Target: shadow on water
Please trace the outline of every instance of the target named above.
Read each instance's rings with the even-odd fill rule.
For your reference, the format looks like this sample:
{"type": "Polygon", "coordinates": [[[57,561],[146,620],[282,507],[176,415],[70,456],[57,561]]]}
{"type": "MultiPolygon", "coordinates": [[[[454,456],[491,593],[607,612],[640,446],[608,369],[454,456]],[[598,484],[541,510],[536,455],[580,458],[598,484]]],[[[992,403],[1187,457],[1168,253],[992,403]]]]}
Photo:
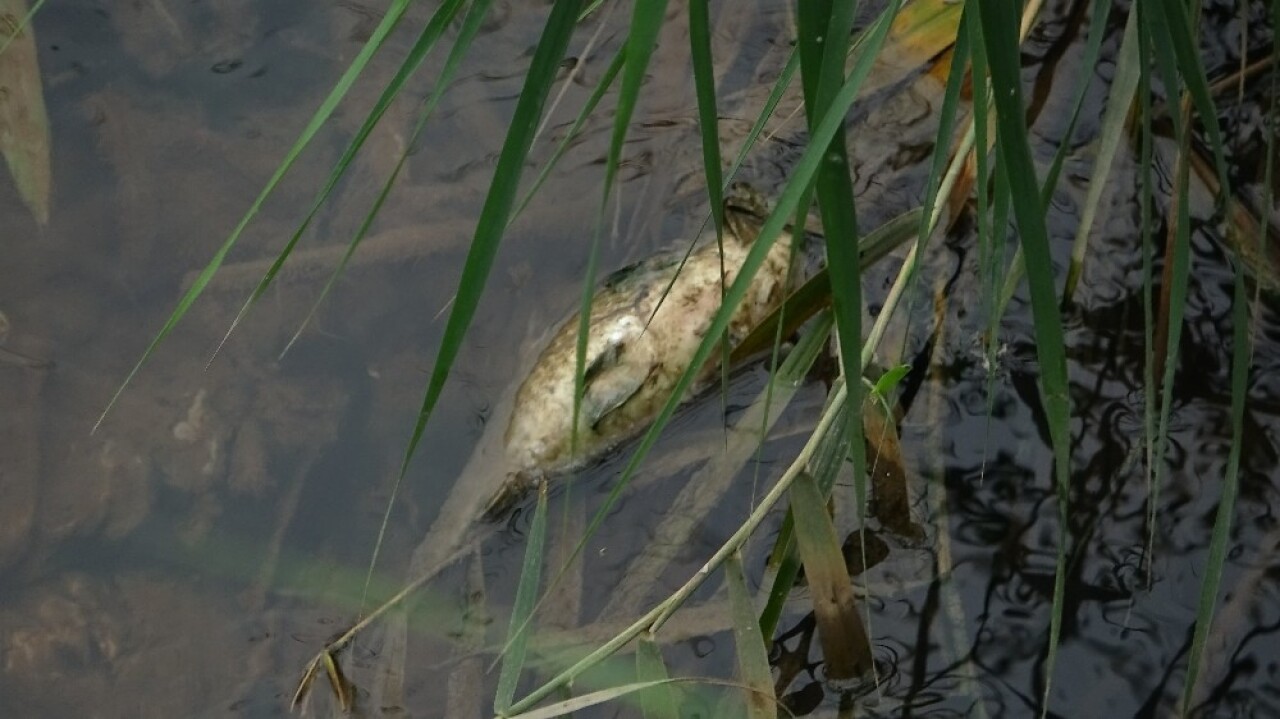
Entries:
{"type": "MultiPolygon", "coordinates": [[[[378,18],[379,7],[238,1],[226,3],[49,4],[34,26],[53,137],[55,196],[49,226],[38,228],[8,184],[0,183],[6,241],[0,266],[0,345],[53,366],[0,360],[0,712],[8,716],[279,716],[306,659],[358,613],[365,569],[443,326],[443,319],[542,12],[503,1],[480,36],[484,59],[466,64],[356,261],[297,346],[277,359],[405,143],[416,105],[395,105],[278,284],[207,370],[209,354],[381,87],[361,82],[315,150],[306,155],[201,300],[94,436],[87,431],[184,286],[221,242],[378,18]]],[[[931,549],[872,537],[859,591],[866,593],[882,686],[841,699],[826,686],[813,622],[800,605],[788,613],[770,655],[786,706],[796,714],[832,715],[850,701],[872,716],[1030,715],[1041,694],[1058,522],[1026,295],[1016,295],[991,376],[983,363],[974,235],[962,224],[928,259],[917,308],[941,285],[950,297],[938,326],[923,311],[899,342],[930,366],[901,428],[906,457],[931,488],[915,505],[928,516],[931,549]]],[[[1150,527],[1141,461],[1143,335],[1135,157],[1122,153],[1075,307],[1067,316],[1074,419],[1066,613],[1051,707],[1062,716],[1167,716],[1179,696],[1228,440],[1231,264],[1214,223],[1200,219],[1172,424],[1168,479],[1150,527]],[[1142,548],[1155,530],[1150,584],[1142,548]]],[[[492,402],[520,370],[518,349],[538,339],[577,300],[610,123],[593,123],[548,187],[513,228],[392,523],[372,595],[388,593],[483,428],[492,402]]],[[[1196,713],[1217,716],[1277,713],[1276,491],[1280,301],[1259,304],[1239,506],[1196,713]]],[[[620,267],[697,228],[705,211],[684,40],[662,44],[627,155],[615,233],[606,234],[602,267],[620,267]]],[[[1060,111],[1085,71],[1097,80],[1049,219],[1057,261],[1064,263],[1084,193],[1111,63],[1077,68],[1084,29],[1078,6],[1053,5],[1026,49],[1037,158],[1049,158],[1064,129],[1060,111]]],[[[850,131],[861,225],[872,227],[919,202],[941,89],[917,76],[857,106],[850,131]]],[[[604,595],[651,536],[687,466],[644,477],[589,546],[573,627],[608,605],[604,595]]],[[[787,19],[777,7],[745,11],[724,67],[722,133],[737,142],[786,54],[787,19]]],[[[731,677],[734,644],[719,618],[674,624],[665,656],[673,673],[731,677]]],[[[437,631],[414,634],[404,700],[412,715],[440,716],[448,652],[437,631]]],[[[484,549],[488,597],[499,620],[513,592],[528,516],[519,513],[484,549]]],[[[653,591],[674,586],[725,539],[755,495],[746,491],[708,518],[653,591]]],[[[749,474],[776,476],[816,416],[822,385],[814,380],[749,474]]],[[[748,161],[748,178],[767,192],[780,187],[803,148],[800,117],[748,161]]],[[[716,399],[681,413],[657,455],[678,459],[717,439],[723,415],[716,399]]],[[[547,131],[558,140],[617,42],[579,59],[585,71],[547,131]]],[[[615,462],[557,495],[555,508],[599,505],[615,462]]],[[[1232,150],[1241,185],[1254,192],[1263,140],[1257,132],[1232,150]]],[[[1226,103],[1224,119],[1255,127],[1266,83],[1250,84],[1245,104],[1226,103]]],[[[465,571],[437,582],[432,608],[456,616],[465,571]]],[[[762,384],[760,369],[737,373],[727,406],[748,401],[762,384]]],[[[1234,69],[1237,49],[1230,43],[1204,49],[1211,77],[1234,69]]],[[[682,708],[690,717],[713,713],[716,696],[690,692],[682,708]]],[[[868,303],[876,308],[892,276],[882,267],[868,277],[868,303]]],[[[1224,25],[1235,11],[1209,7],[1203,22],[1224,25]]],[[[388,78],[393,51],[373,63],[372,78],[388,78]]],[[[764,544],[747,557],[758,579],[764,544]]],[[[1155,170],[1167,178],[1172,154],[1162,154],[1155,170]]],[[[355,664],[372,659],[357,644],[355,664]]]]}

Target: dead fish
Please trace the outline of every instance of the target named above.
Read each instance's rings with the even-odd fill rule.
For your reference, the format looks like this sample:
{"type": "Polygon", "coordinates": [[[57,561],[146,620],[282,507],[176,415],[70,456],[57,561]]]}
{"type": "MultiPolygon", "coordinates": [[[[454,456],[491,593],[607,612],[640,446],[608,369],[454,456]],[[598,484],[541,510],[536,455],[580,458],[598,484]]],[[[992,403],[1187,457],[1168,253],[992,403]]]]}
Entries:
{"type": "MultiPolygon", "coordinates": [[[[660,254],[612,274],[594,296],[588,326],[583,392],[579,408],[576,447],[573,436],[575,377],[579,314],[573,315],[560,326],[517,391],[504,439],[506,480],[487,506],[486,517],[499,516],[538,482],[589,466],[648,426],[656,418],[696,353],[721,305],[722,294],[734,282],[769,212],[762,196],[744,182],[734,185],[724,205],[724,241],[718,244],[712,232],[690,251],[680,249],[660,254]]],[[[803,256],[792,257],[792,235],[784,233],[770,250],[729,324],[728,343],[734,347],[782,303],[787,291],[795,287],[806,265],[803,256]]],[[[699,393],[716,375],[718,356],[700,370],[689,395],[699,393]]]]}

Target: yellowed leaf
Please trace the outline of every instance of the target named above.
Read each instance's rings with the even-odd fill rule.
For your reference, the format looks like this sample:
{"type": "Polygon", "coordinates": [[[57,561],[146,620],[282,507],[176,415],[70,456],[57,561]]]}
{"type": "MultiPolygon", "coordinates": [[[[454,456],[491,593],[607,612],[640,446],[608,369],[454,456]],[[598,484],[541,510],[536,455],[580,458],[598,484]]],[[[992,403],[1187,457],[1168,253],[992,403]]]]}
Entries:
{"type": "Polygon", "coordinates": [[[829,680],[841,681],[862,676],[871,670],[873,661],[869,637],[859,615],[852,587],[832,522],[826,511],[826,501],[812,476],[802,472],[791,487],[790,494],[798,550],[804,564],[829,680]]]}

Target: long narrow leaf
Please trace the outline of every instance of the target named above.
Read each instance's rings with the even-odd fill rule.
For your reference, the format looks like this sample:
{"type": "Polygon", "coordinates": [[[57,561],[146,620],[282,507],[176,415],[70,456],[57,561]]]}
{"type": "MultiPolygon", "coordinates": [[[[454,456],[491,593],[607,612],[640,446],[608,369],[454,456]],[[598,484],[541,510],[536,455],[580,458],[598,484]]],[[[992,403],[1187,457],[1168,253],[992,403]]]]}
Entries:
{"type": "MultiPolygon", "coordinates": [[[[387,110],[453,20],[462,4],[462,0],[449,0],[440,6],[422,31],[414,45],[367,115],[364,121],[332,168],[325,184],[315,197],[309,210],[234,318],[215,351],[215,356],[272,282],[331,193],[387,110]]],[[[344,266],[354,247],[354,241],[340,264],[344,266]]],[[[319,299],[302,324],[304,328],[319,303],[319,299]]],[[[302,331],[301,326],[287,345],[292,345],[302,331]]],[[[328,283],[320,298],[328,292],[328,283]]]]}
{"type": "MultiPolygon", "coordinates": [[[[1200,116],[1201,122],[1208,135],[1210,148],[1213,152],[1219,177],[1222,183],[1219,202],[1232,194],[1228,183],[1229,175],[1225,158],[1225,148],[1218,122],[1217,113],[1201,62],[1199,49],[1194,37],[1186,5],[1178,0],[1153,0],[1149,4],[1159,9],[1154,15],[1163,17],[1168,34],[1164,36],[1176,58],[1186,88],[1200,116]]],[[[1172,94],[1175,88],[1167,86],[1166,91],[1172,94]]]]}
{"type": "MultiPolygon", "coordinates": [[[[850,166],[842,127],[826,149],[827,159],[819,168],[815,188],[825,233],[827,268],[830,274],[833,304],[843,373],[850,392],[850,402],[857,407],[861,401],[862,296],[857,245],[858,229],[850,166]]],[[[802,79],[806,111],[811,130],[827,110],[844,74],[844,59],[853,25],[854,3],[815,0],[799,5],[798,16],[802,79]]],[[[860,423],[852,413],[848,419],[850,430],[849,453],[853,461],[854,485],[860,515],[865,511],[866,489],[865,451],[860,423]]],[[[891,2],[887,12],[896,14],[898,2],[891,2]]]]}
{"type": "MultiPolygon", "coordinates": [[[[1180,344],[1189,287],[1190,259],[1189,163],[1188,158],[1191,134],[1188,111],[1171,112],[1177,146],[1163,270],[1153,343],[1152,373],[1159,385],[1159,399],[1154,451],[1152,492],[1148,500],[1148,517],[1154,537],[1156,513],[1167,469],[1164,458],[1168,445],[1169,426],[1172,409],[1177,350],[1180,344]]],[[[1167,39],[1171,36],[1167,17],[1156,2],[1139,4],[1139,34],[1144,38],[1168,94],[1176,94],[1179,87],[1176,54],[1167,39]]],[[[1154,561],[1149,552],[1148,562],[1154,561]]]]}
{"type": "MultiPolygon", "coordinates": [[[[1154,246],[1152,228],[1155,176],[1152,166],[1153,148],[1150,73],[1143,72],[1139,74],[1138,96],[1140,117],[1139,128],[1139,199],[1138,218],[1142,259],[1142,300],[1144,325],[1143,340],[1143,411],[1144,471],[1149,508],[1148,519],[1154,519],[1157,505],[1155,488],[1157,483],[1156,457],[1160,443],[1156,435],[1158,424],[1158,391],[1155,375],[1156,338],[1155,333],[1156,324],[1154,302],[1154,246]]],[[[1145,552],[1148,590],[1153,583],[1152,556],[1157,528],[1155,521],[1149,521],[1145,552]]],[[[1140,27],[1137,35],[1139,64],[1142,68],[1150,68],[1150,53],[1146,32],[1140,27]]]]}
{"type": "Polygon", "coordinates": [[[1065,586],[1068,491],[1070,479],[1070,404],[1062,324],[1055,296],[1053,270],[1043,208],[1027,138],[1022,97],[1017,29],[1008,19],[1005,5],[991,0],[977,0],[990,71],[997,116],[998,161],[1005,167],[1011,185],[1023,191],[1012,192],[1012,207],[1017,221],[1029,284],[1041,378],[1041,387],[1054,456],[1054,473],[1058,495],[1059,537],[1049,639],[1045,667],[1045,685],[1041,713],[1047,712],[1061,629],[1065,586]]]}
{"type": "Polygon", "coordinates": [[[939,126],[928,179],[926,183],[918,234],[917,246],[921,251],[931,233],[944,168],[947,162],[967,66],[970,58],[971,39],[968,24],[972,22],[970,13],[962,11],[958,24],[956,38],[951,60],[951,68],[944,92],[943,100],[939,113],[939,126]]]}
{"type": "Polygon", "coordinates": [[[580,131],[614,81],[624,65],[625,57],[625,49],[619,49],[576,118],[568,130],[517,205],[511,216],[512,221],[521,214],[549,176],[580,131]]]}
{"type": "MultiPolygon", "coordinates": [[[[546,100],[573,31],[581,0],[557,0],[549,15],[526,77],[511,124],[496,166],[494,175],[459,282],[459,288],[454,301],[428,385],[392,491],[394,496],[407,472],[430,417],[438,401],[479,303],[481,293],[490,272],[513,206],[523,168],[546,100]]],[[[378,536],[385,534],[385,520],[378,536]]]]}
{"type": "Polygon", "coordinates": [[[592,302],[595,292],[600,243],[606,216],[630,123],[665,14],[667,0],[639,0],[634,6],[626,47],[626,61],[623,70],[610,145],[606,160],[604,181],[583,283],[575,356],[575,383],[572,422],[571,452],[576,452],[581,403],[585,388],[585,364],[592,302]]]}
{"type": "Polygon", "coordinates": [[[761,634],[743,570],[741,553],[732,556],[725,567],[739,675],[749,688],[746,698],[747,717],[755,719],[774,719],[778,714],[765,641],[761,634]]]}
{"type": "Polygon", "coordinates": [[[676,719],[679,715],[678,708],[672,685],[668,683],[669,677],[659,646],[650,634],[639,639],[636,656],[636,673],[637,683],[653,683],[651,688],[638,692],[641,706],[645,719],[676,719]]]}
{"type": "Polygon", "coordinates": [[[1233,341],[1232,352],[1230,421],[1232,430],[1226,470],[1212,532],[1198,604],[1192,642],[1187,661],[1187,675],[1183,690],[1181,716],[1188,716],[1213,620],[1231,536],[1235,504],[1239,487],[1239,474],[1243,443],[1244,412],[1251,355],[1251,342],[1243,263],[1237,262],[1235,268],[1232,320],[1233,341]]]}
{"type": "MultiPolygon", "coordinates": [[[[813,477],[804,472],[793,485],[790,496],[792,512],[796,518],[795,526],[798,550],[804,564],[828,676],[836,681],[856,678],[871,670],[873,662],[869,637],[859,615],[836,532],[826,509],[826,499],[813,477]]],[[[861,412],[849,412],[860,419],[861,412]]]]}
{"type": "Polygon", "coordinates": [[[1110,173],[1110,169],[1138,83],[1138,79],[1141,69],[1138,63],[1137,12],[1131,12],[1127,21],[1103,118],[1100,146],[1084,204],[1081,209],[1077,231],[1073,245],[1072,258],[1062,296],[1063,305],[1070,301],[1080,275],[1095,214],[1110,173]]]}
{"type": "Polygon", "coordinates": [[[710,43],[710,26],[707,0],[689,0],[689,28],[694,84],[696,93],[704,172],[713,221],[716,227],[718,238],[722,233],[722,213],[713,210],[723,205],[722,178],[715,82],[710,43]]]}
{"type": "MultiPolygon", "coordinates": [[[[1245,405],[1248,393],[1248,375],[1252,354],[1252,331],[1247,310],[1248,302],[1245,291],[1245,262],[1237,259],[1233,298],[1233,348],[1231,382],[1231,420],[1232,432],[1226,474],[1214,524],[1198,608],[1182,701],[1182,715],[1187,715],[1191,708],[1206,644],[1211,630],[1231,533],[1235,502],[1239,488],[1239,472],[1244,440],[1243,434],[1245,405]]],[[[1268,135],[1262,185],[1264,197],[1262,208],[1272,208],[1276,134],[1272,132],[1268,135]]],[[[1266,257],[1266,246],[1269,241],[1268,221],[1264,219],[1258,226],[1257,248],[1260,256],[1266,257]]],[[[1271,85],[1270,117],[1275,117],[1280,98],[1276,92],[1278,84],[1273,74],[1271,85]]],[[[1273,26],[1280,18],[1280,3],[1273,2],[1270,9],[1273,26]]],[[[1272,60],[1280,60],[1280,47],[1272,46],[1272,60]]],[[[1237,244],[1242,246],[1252,239],[1247,237],[1237,237],[1237,244]]]]}
{"type": "MultiPolygon", "coordinates": [[[[1041,190],[1043,203],[1048,206],[1056,188],[1058,179],[1068,151],[1072,144],[1073,134],[1085,103],[1085,96],[1095,72],[1081,72],[1078,78],[1076,90],[1070,103],[1071,115],[1061,138],[1060,143],[1048,170],[1041,190]]],[[[1080,68],[1093,68],[1097,63],[1103,39],[1106,35],[1109,15],[1112,5],[1111,0],[1093,0],[1090,16],[1090,26],[1083,53],[1080,58],[1080,68]]]]}
{"type": "MultiPolygon", "coordinates": [[[[723,213],[718,211],[724,204],[722,185],[723,181],[718,124],[719,116],[711,51],[711,36],[708,0],[689,0],[689,15],[690,52],[698,110],[698,123],[701,141],[704,174],[717,243],[723,258],[723,213]]],[[[729,360],[730,346],[727,340],[721,343],[722,351],[720,370],[722,411],[726,410],[730,365],[729,360]]]]}
{"type": "Polygon", "coordinates": [[[368,40],[309,121],[249,209],[192,284],[111,398],[91,430],[96,431],[141,368],[199,297],[238,240],[248,224],[322,126],[326,122],[362,71],[407,10],[411,0],[395,0],[368,40]]]}
{"type": "Polygon", "coordinates": [[[510,620],[509,630],[494,702],[494,712],[501,715],[510,707],[523,665],[529,632],[527,620],[531,615],[536,602],[544,555],[543,551],[547,532],[548,492],[544,482],[540,488],[535,512],[528,534],[524,561],[510,620]]]}
{"type": "MultiPolygon", "coordinates": [[[[471,48],[471,44],[487,16],[492,0],[473,0],[444,65],[427,100],[419,114],[418,120],[396,163],[357,231],[303,320],[281,352],[283,357],[299,338],[333,288],[378,215],[433,111],[451,84],[459,65],[471,48]]],[[[414,48],[418,64],[444,29],[445,23],[441,23],[440,27],[429,33],[430,27],[438,18],[446,21],[452,17],[442,18],[439,10],[414,48]]],[[[389,102],[398,94],[400,87],[389,86],[379,102],[389,102]]],[[[372,115],[361,130],[366,134],[376,120],[372,115]]],[[[397,76],[407,75],[403,66],[397,76]]],[[[255,293],[255,298],[265,286],[255,293]]],[[[365,137],[360,137],[361,144],[365,137]]]]}

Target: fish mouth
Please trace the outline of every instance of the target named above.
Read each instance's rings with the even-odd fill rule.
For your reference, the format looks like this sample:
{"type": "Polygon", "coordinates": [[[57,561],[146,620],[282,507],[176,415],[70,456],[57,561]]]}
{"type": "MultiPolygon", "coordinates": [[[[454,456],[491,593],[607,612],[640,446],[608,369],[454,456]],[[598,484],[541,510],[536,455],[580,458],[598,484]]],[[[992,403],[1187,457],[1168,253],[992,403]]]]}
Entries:
{"type": "Polygon", "coordinates": [[[534,489],[545,482],[545,476],[541,473],[533,473],[525,471],[509,473],[506,480],[488,501],[483,510],[482,517],[483,521],[493,523],[501,521],[534,489]]]}

